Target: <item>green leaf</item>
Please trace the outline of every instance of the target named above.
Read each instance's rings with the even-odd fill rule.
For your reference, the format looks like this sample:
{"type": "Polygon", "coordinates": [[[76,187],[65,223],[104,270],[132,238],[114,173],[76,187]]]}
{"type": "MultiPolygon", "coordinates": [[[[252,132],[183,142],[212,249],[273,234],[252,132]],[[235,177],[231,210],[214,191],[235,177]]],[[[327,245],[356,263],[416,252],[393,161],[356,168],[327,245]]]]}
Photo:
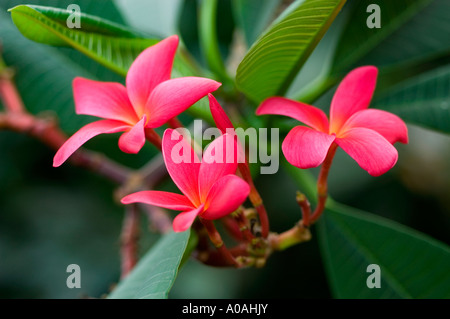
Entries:
{"type": "MultiPolygon", "coordinates": [[[[354,4],[350,9],[349,17],[339,40],[334,59],[332,74],[340,74],[345,72],[352,66],[380,44],[384,40],[390,36],[425,7],[432,0],[398,0],[394,1],[388,0],[363,0],[347,4],[349,5],[354,4]],[[371,29],[367,27],[366,21],[371,13],[366,12],[368,5],[373,3],[380,6],[381,16],[381,28],[375,28],[371,29]]],[[[415,42],[417,34],[422,34],[422,30],[418,33],[409,33],[414,36],[411,40],[403,39],[403,41],[415,42]]],[[[403,47],[402,50],[408,50],[408,47],[403,47]]],[[[386,54],[396,54],[390,52],[386,54]]],[[[420,27],[424,27],[421,23],[420,27]]],[[[396,44],[401,45],[401,42],[396,44]]]]}
{"type": "Polygon", "coordinates": [[[447,13],[450,12],[450,2],[446,0],[434,0],[400,28],[388,37],[372,50],[357,63],[362,64],[373,64],[379,67],[390,67],[397,64],[407,64],[417,63],[444,55],[449,55],[450,51],[450,41],[448,41],[450,34],[450,20],[447,13]]]}
{"type": "Polygon", "coordinates": [[[71,13],[66,10],[48,7],[20,5],[9,10],[11,13],[14,23],[24,36],[34,41],[51,45],[69,46],[74,48],[105,66],[118,73],[125,76],[130,65],[141,51],[157,42],[157,39],[147,39],[131,30],[109,21],[93,16],[82,13],[80,18],[81,24],[81,29],[72,28],[67,27],[66,22],[71,13]]]}
{"type": "Polygon", "coordinates": [[[232,3],[236,20],[243,32],[248,46],[251,46],[268,25],[270,21],[274,16],[276,10],[280,3],[280,0],[233,0],[232,3]]]}
{"type": "MultiPolygon", "coordinates": [[[[449,247],[423,234],[392,221],[342,205],[328,199],[327,207],[318,224],[319,230],[319,241],[327,272],[333,293],[337,298],[450,298],[450,273],[448,269],[450,262],[450,251],[449,247]],[[370,273],[365,272],[369,264],[378,264],[381,269],[381,288],[369,289],[365,283],[370,273]]],[[[316,198],[315,182],[309,171],[298,169],[283,161],[283,166],[295,181],[301,191],[314,203],[316,198]]]]}
{"type": "Polygon", "coordinates": [[[124,280],[120,282],[115,290],[110,294],[108,298],[113,299],[166,299],[177,275],[179,266],[188,243],[190,230],[180,233],[170,233],[159,240],[139,262],[134,269],[124,280]]]}
{"type": "Polygon", "coordinates": [[[216,29],[217,22],[216,20],[217,14],[218,0],[199,0],[199,30],[200,46],[207,63],[212,72],[223,82],[232,82],[232,81],[227,73],[219,48],[216,29]]]}
{"type": "Polygon", "coordinates": [[[89,119],[87,116],[76,116],[73,104],[72,89],[71,82],[75,76],[81,76],[92,77],[86,70],[75,64],[65,56],[53,48],[40,45],[32,42],[22,37],[20,33],[14,26],[8,14],[0,12],[0,37],[3,47],[3,56],[7,65],[15,70],[15,81],[21,96],[27,109],[33,114],[37,114],[44,111],[52,111],[57,113],[60,123],[60,125],[65,131],[70,132],[76,131],[81,126],[88,123],[89,119]]]}
{"type": "Polygon", "coordinates": [[[392,87],[379,96],[376,96],[372,104],[374,108],[381,108],[399,115],[403,120],[444,132],[450,133],[450,65],[446,65],[432,70],[406,80],[392,87]]]}
{"type": "MultiPolygon", "coordinates": [[[[79,6],[82,12],[100,17],[117,23],[124,24],[124,21],[120,13],[112,1],[95,1],[95,2],[88,0],[28,0],[25,2],[29,5],[49,5],[60,8],[66,8],[71,4],[75,4],[79,6]]],[[[81,66],[96,78],[100,80],[107,81],[120,82],[123,77],[112,71],[80,52],[66,47],[61,47],[57,48],[62,54],[68,57],[77,64],[81,66]]],[[[6,0],[0,3],[0,7],[6,11],[10,8],[23,4],[24,0],[6,0]]]]}
{"type": "MultiPolygon", "coordinates": [[[[72,47],[108,68],[120,74],[125,76],[130,65],[142,50],[158,42],[158,40],[144,38],[133,30],[95,16],[81,14],[81,29],[71,29],[66,27],[66,21],[70,13],[65,10],[48,7],[22,5],[11,9],[13,20],[16,25],[23,35],[35,41],[52,45],[60,45],[72,47]]],[[[174,62],[173,77],[190,76],[199,76],[202,72],[190,58],[184,49],[180,48],[174,62]]],[[[188,110],[192,114],[210,121],[211,119],[207,102],[201,100],[188,110]]]]}
{"type": "Polygon", "coordinates": [[[325,33],[344,4],[346,0],[307,0],[295,2],[278,18],[250,49],[239,66],[236,79],[238,87],[250,98],[257,103],[268,97],[275,95],[284,95],[300,69],[325,33]]]}
{"type": "Polygon", "coordinates": [[[319,232],[321,248],[326,265],[328,275],[334,295],[339,298],[416,298],[450,298],[450,274],[449,270],[450,260],[450,251],[449,247],[427,236],[409,228],[389,220],[337,204],[332,204],[325,212],[319,225],[319,232]],[[381,270],[381,288],[368,288],[366,282],[369,274],[366,267],[371,264],[377,264],[381,270]]]}

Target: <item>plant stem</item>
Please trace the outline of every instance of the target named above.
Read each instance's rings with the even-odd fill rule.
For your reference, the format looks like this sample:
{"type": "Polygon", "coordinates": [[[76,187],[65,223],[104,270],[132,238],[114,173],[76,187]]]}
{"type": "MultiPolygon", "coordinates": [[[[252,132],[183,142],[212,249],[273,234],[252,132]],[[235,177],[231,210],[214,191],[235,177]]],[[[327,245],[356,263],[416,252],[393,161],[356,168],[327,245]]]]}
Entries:
{"type": "Polygon", "coordinates": [[[0,75],[0,98],[8,112],[20,113],[26,111],[22,100],[16,87],[12,81],[13,75],[13,71],[9,68],[2,68],[0,75]]]}
{"type": "MultiPolygon", "coordinates": [[[[27,113],[15,113],[0,113],[0,129],[6,129],[20,133],[25,133],[39,140],[54,150],[58,150],[65,142],[69,138],[57,126],[55,120],[48,118],[39,118],[27,113]]],[[[120,184],[126,182],[131,172],[129,169],[111,160],[102,154],[90,151],[79,149],[68,159],[72,164],[86,168],[120,184]]]]}
{"type": "Polygon", "coordinates": [[[239,227],[239,229],[242,234],[243,239],[250,242],[254,239],[254,237],[249,228],[249,223],[244,213],[243,207],[240,207],[236,212],[232,214],[233,219],[234,218],[237,223],[239,227]]]}
{"type": "Polygon", "coordinates": [[[301,221],[292,228],[280,234],[274,234],[269,237],[270,246],[273,250],[277,250],[279,251],[284,250],[294,245],[311,240],[311,234],[308,228],[304,226],[301,221]]]}
{"type": "Polygon", "coordinates": [[[212,221],[201,218],[200,219],[206,230],[211,241],[218,251],[227,262],[230,266],[231,265],[235,267],[239,267],[240,265],[239,264],[231,253],[226,247],[219,233],[214,225],[212,221]]]}
{"type": "Polygon", "coordinates": [[[263,238],[267,238],[270,229],[268,216],[262,199],[254,184],[249,168],[247,163],[239,163],[238,168],[241,173],[244,180],[248,183],[250,187],[250,191],[249,198],[252,204],[256,210],[258,214],[261,227],[261,234],[263,238]]]}
{"type": "Polygon", "coordinates": [[[319,175],[317,183],[317,194],[318,198],[316,208],[310,219],[309,224],[305,224],[306,227],[313,223],[317,221],[317,220],[321,215],[325,207],[326,200],[328,196],[328,185],[327,181],[330,168],[335,154],[338,146],[336,143],[333,143],[328,151],[327,155],[322,165],[319,175]]]}
{"type": "Polygon", "coordinates": [[[299,192],[297,192],[296,200],[301,209],[303,218],[303,224],[305,225],[309,225],[309,222],[311,214],[311,209],[310,204],[305,195],[299,192]]]}
{"type": "Polygon", "coordinates": [[[184,126],[181,122],[177,117],[175,117],[171,119],[168,122],[168,124],[172,129],[183,128],[184,126]]]}
{"type": "Polygon", "coordinates": [[[138,244],[137,244],[139,237],[139,214],[137,209],[137,205],[134,204],[126,206],[121,236],[121,279],[125,278],[134,267],[138,260],[138,244]]]}
{"type": "Polygon", "coordinates": [[[148,141],[152,144],[160,151],[162,151],[162,142],[161,138],[157,132],[154,129],[150,128],[146,128],[145,130],[145,134],[147,141],[148,141]]]}

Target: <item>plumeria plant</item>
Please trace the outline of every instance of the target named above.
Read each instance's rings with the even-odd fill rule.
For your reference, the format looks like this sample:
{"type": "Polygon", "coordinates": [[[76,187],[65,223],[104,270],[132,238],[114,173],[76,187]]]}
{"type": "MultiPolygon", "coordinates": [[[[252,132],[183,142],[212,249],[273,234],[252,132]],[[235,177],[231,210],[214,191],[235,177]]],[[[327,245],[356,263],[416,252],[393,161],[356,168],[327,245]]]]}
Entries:
{"type": "MultiPolygon", "coordinates": [[[[215,267],[261,268],[292,250],[304,264],[313,263],[302,248],[306,242],[318,242],[331,288],[335,296],[344,298],[425,297],[450,298],[448,269],[450,253],[447,245],[389,219],[344,206],[329,197],[343,185],[354,185],[352,173],[377,184],[400,175],[396,163],[407,163],[407,150],[413,146],[404,120],[449,132],[450,115],[440,103],[439,114],[433,104],[448,98],[448,44],[438,46],[426,55],[399,49],[396,59],[386,53],[402,29],[406,12],[412,17],[434,13],[447,4],[437,0],[428,6],[416,6],[408,2],[404,8],[380,0],[381,9],[389,13],[382,30],[371,27],[364,2],[337,0],[310,0],[286,1],[235,0],[180,1],[181,6],[161,1],[155,16],[178,12],[180,29],[170,28],[147,34],[136,22],[139,11],[131,2],[113,1],[101,4],[79,0],[79,13],[39,0],[35,6],[11,0],[0,17],[4,59],[0,64],[0,95],[3,107],[0,117],[0,128],[30,135],[54,150],[52,174],[65,174],[72,164],[89,170],[114,182],[118,187],[114,193],[115,207],[124,211],[120,250],[121,274],[116,287],[104,292],[109,298],[166,298],[179,272],[183,274],[186,262],[215,267]],[[74,72],[54,71],[62,79],[54,82],[54,94],[43,108],[54,113],[38,114],[32,103],[39,103],[45,81],[36,76],[31,81],[38,87],[33,101],[22,95],[26,68],[21,68],[13,53],[20,40],[41,50],[52,50],[70,65],[78,65],[74,72]],[[141,214],[147,215],[152,233],[159,234],[157,243],[149,245],[139,241],[139,235],[149,231],[141,229],[141,214]],[[68,92],[73,99],[59,108],[64,93],[68,92]],[[189,8],[198,10],[198,21],[188,14],[189,8]],[[138,169],[133,168],[136,159],[147,163],[138,169]],[[265,164],[274,165],[276,171],[262,170],[265,164]],[[3,29],[16,34],[13,39],[3,34],[3,29]],[[331,175],[340,177],[338,182],[328,182],[331,175]],[[423,257],[437,262],[423,264],[423,257]],[[192,39],[191,32],[197,32],[198,41],[192,39]],[[396,150],[397,142],[408,145],[396,150]],[[189,29],[193,20],[197,27],[189,29]],[[70,47],[63,50],[52,46],[70,47]]],[[[386,195],[378,199],[388,211],[398,209],[400,202],[392,209],[386,195]]],[[[405,47],[420,47],[421,39],[403,37],[410,42],[405,47]]],[[[154,2],[145,3],[145,12],[151,11],[154,2]]],[[[299,279],[294,285],[306,284],[299,279]]]]}

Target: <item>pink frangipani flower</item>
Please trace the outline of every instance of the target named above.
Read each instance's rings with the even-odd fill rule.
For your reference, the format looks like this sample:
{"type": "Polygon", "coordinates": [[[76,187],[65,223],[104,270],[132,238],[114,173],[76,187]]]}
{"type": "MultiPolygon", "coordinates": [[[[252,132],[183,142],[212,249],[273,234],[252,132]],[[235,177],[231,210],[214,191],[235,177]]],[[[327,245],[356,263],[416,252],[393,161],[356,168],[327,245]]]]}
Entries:
{"type": "Polygon", "coordinates": [[[184,77],[171,79],[171,71],[179,40],[176,34],[161,41],[143,51],[132,64],[126,76],[126,87],[119,83],[95,81],[78,77],[73,80],[73,87],[76,113],[100,117],[105,119],[93,122],[83,127],[67,140],[54,157],[54,166],[58,167],[82,145],[87,141],[97,135],[104,133],[111,133],[124,132],[119,139],[119,148],[125,153],[138,153],[145,143],[145,130],[160,127],[168,121],[181,113],[207,94],[216,90],[222,84],[209,79],[198,77],[184,77]]]}
{"type": "Polygon", "coordinates": [[[256,110],[256,115],[271,114],[289,116],[309,126],[295,126],[286,137],[282,145],[282,150],[288,162],[297,167],[305,169],[319,166],[324,160],[332,144],[336,143],[347,153],[365,170],[372,176],[382,175],[394,166],[398,158],[397,150],[393,146],[394,142],[408,143],[407,126],[398,116],[385,111],[374,109],[367,109],[371,101],[376,84],[378,69],[373,66],[365,66],[354,69],[342,80],[335,93],[331,103],[329,120],[323,111],[313,106],[281,97],[274,97],[266,99],[256,110]]]}
{"type": "Polygon", "coordinates": [[[185,231],[190,227],[197,216],[209,220],[219,219],[235,211],[246,199],[250,191],[249,185],[235,174],[237,168],[236,143],[233,135],[225,134],[217,138],[208,146],[203,155],[201,162],[189,143],[175,130],[167,129],[164,134],[162,142],[162,151],[166,167],[169,174],[174,182],[184,195],[162,191],[143,191],[131,194],[122,199],[122,204],[143,203],[183,212],[176,216],[173,222],[173,229],[177,232],[185,231]]]}

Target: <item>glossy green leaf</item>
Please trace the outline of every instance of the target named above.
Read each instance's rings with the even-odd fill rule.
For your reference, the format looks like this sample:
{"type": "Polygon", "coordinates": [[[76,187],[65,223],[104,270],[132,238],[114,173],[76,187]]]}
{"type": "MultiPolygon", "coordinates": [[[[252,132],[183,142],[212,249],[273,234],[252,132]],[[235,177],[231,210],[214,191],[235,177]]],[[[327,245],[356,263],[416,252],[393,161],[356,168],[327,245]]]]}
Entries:
{"type": "Polygon", "coordinates": [[[450,2],[446,0],[434,0],[400,28],[388,37],[366,55],[358,64],[372,64],[381,67],[390,67],[397,64],[402,64],[421,63],[422,61],[450,54],[450,20],[447,13],[450,12],[450,2]]]}
{"type": "MultiPolygon", "coordinates": [[[[30,5],[52,6],[59,8],[67,8],[69,5],[74,4],[78,5],[83,13],[97,16],[120,24],[124,24],[124,21],[120,13],[113,2],[108,0],[93,1],[87,0],[28,0],[25,4],[30,5]]],[[[57,47],[58,51],[69,58],[78,65],[81,66],[96,78],[105,81],[121,81],[122,77],[116,73],[112,71],[80,52],[66,47],[57,47]]],[[[24,0],[5,0],[0,3],[0,7],[6,11],[11,8],[23,4],[24,0]]]]}
{"type": "Polygon", "coordinates": [[[329,278],[334,295],[339,298],[368,298],[372,299],[403,298],[450,298],[450,251],[449,247],[423,234],[392,221],[386,219],[337,204],[333,204],[327,209],[319,226],[321,248],[324,257],[329,278]],[[373,271],[367,272],[367,267],[373,263],[380,267],[381,288],[369,288],[366,281],[373,271]]]}
{"type": "Polygon", "coordinates": [[[166,299],[170,290],[178,273],[178,269],[189,240],[190,231],[186,231],[181,233],[169,233],[159,240],[139,262],[130,274],[118,284],[117,288],[109,295],[110,299],[166,299]]]}
{"type": "Polygon", "coordinates": [[[375,98],[372,103],[373,107],[387,110],[400,116],[403,120],[444,132],[450,133],[450,65],[441,67],[408,79],[392,87],[379,96],[375,98]]]}
{"type": "Polygon", "coordinates": [[[75,64],[65,56],[53,48],[34,43],[24,38],[15,27],[7,13],[0,12],[0,37],[3,47],[3,57],[6,64],[15,70],[15,81],[21,96],[27,109],[33,114],[37,114],[44,111],[49,112],[55,112],[58,117],[60,125],[65,131],[72,132],[78,129],[82,125],[88,123],[89,119],[87,116],[77,116],[73,106],[72,85],[72,81],[75,76],[93,77],[88,72],[81,67],[75,64]]]}
{"type": "Polygon", "coordinates": [[[66,22],[71,13],[66,10],[48,7],[20,5],[11,9],[10,10],[14,23],[24,36],[34,41],[51,45],[68,46],[75,48],[86,55],[116,72],[122,75],[126,75],[128,68],[140,52],[149,46],[154,44],[159,40],[153,39],[147,39],[137,34],[131,30],[109,21],[93,16],[82,13],[80,19],[81,28],[68,28],[66,22]]]}
{"type": "MultiPolygon", "coordinates": [[[[400,28],[408,21],[424,8],[432,0],[398,0],[394,1],[388,0],[363,0],[355,2],[348,2],[350,12],[347,20],[347,24],[340,36],[334,59],[333,67],[331,73],[336,74],[344,73],[353,65],[374,49],[381,43],[400,28]],[[381,28],[372,28],[367,27],[367,20],[371,12],[367,13],[367,7],[371,4],[377,4],[380,8],[381,24],[381,28]]],[[[396,53],[382,50],[384,54],[391,55],[396,53]]],[[[401,51],[408,50],[408,47],[403,47],[401,51]]],[[[409,42],[413,43],[417,40],[413,38],[409,42]]]]}
{"type": "Polygon", "coordinates": [[[200,46],[208,66],[215,75],[222,81],[231,81],[227,72],[220,52],[216,29],[218,8],[218,0],[199,0],[199,32],[200,46]]]}
{"type": "MultiPolygon", "coordinates": [[[[450,298],[450,274],[448,270],[450,265],[450,250],[448,246],[412,229],[387,219],[339,204],[329,199],[327,203],[327,207],[318,224],[320,246],[332,290],[336,298],[450,298]],[[368,288],[367,279],[372,273],[367,273],[367,267],[372,264],[380,265],[381,272],[381,288],[368,288]]],[[[309,171],[297,169],[283,160],[283,166],[296,183],[301,191],[314,203],[316,197],[315,182],[309,171]]]]}
{"type": "MultiPolygon", "coordinates": [[[[13,19],[17,27],[24,35],[32,40],[52,45],[61,45],[71,47],[83,53],[87,56],[108,68],[124,76],[126,75],[128,68],[141,51],[160,40],[143,38],[139,33],[115,23],[97,17],[84,14],[81,15],[81,30],[67,28],[65,23],[70,13],[65,10],[50,7],[32,6],[21,5],[11,9],[13,19]]],[[[202,72],[193,62],[182,47],[175,59],[172,77],[191,76],[200,76],[202,72]]],[[[188,110],[193,115],[209,120],[210,116],[207,103],[203,100],[197,103],[188,110]]]]}
{"type": "Polygon", "coordinates": [[[270,96],[277,95],[284,95],[300,69],[325,33],[344,4],[346,0],[306,0],[294,2],[267,30],[250,49],[238,68],[236,81],[239,89],[255,102],[259,102],[270,96]]]}
{"type": "Polygon", "coordinates": [[[273,18],[280,3],[280,0],[233,0],[232,2],[235,16],[238,24],[242,30],[248,46],[251,46],[268,25],[273,18]]]}

